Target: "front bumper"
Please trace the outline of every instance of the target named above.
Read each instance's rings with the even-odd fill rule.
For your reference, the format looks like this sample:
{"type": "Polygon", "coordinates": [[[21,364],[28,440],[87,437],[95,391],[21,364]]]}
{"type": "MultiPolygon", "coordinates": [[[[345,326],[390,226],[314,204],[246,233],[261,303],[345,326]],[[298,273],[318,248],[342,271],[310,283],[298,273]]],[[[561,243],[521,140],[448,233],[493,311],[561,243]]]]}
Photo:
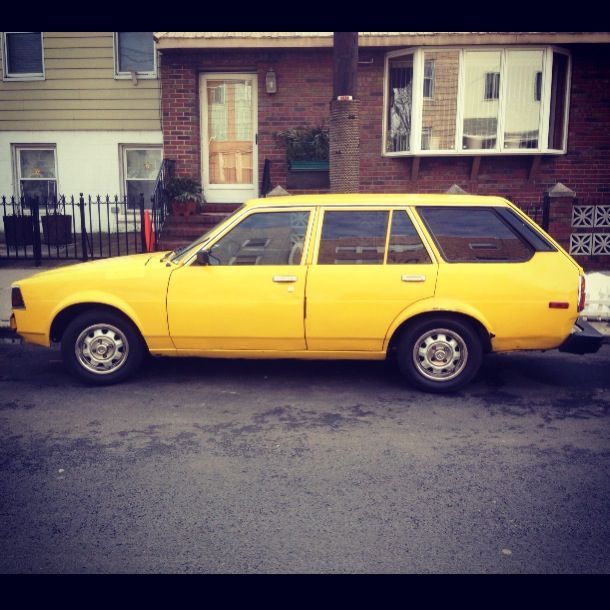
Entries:
{"type": "Polygon", "coordinates": [[[607,337],[598,331],[584,319],[578,318],[571,333],[568,337],[559,347],[559,351],[581,355],[585,354],[596,353],[601,347],[607,337]]]}

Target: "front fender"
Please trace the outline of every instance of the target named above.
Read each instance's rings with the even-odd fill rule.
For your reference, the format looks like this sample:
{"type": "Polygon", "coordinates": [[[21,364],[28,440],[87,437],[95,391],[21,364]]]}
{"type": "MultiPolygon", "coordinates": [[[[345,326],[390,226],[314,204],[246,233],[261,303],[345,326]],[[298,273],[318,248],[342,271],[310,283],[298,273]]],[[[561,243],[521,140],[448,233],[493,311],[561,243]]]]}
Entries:
{"type": "Polygon", "coordinates": [[[390,341],[399,327],[408,320],[418,315],[428,313],[456,313],[465,315],[478,321],[492,337],[494,335],[493,328],[489,321],[480,310],[462,302],[450,299],[440,299],[432,297],[415,302],[401,312],[392,322],[385,336],[383,347],[386,351],[390,341]]]}

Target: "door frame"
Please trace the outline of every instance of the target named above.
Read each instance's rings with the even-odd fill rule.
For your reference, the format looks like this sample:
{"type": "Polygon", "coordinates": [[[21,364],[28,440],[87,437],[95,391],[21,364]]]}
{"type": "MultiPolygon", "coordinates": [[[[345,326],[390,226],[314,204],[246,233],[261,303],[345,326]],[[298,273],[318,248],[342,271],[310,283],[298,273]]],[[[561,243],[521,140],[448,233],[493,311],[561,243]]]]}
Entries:
{"type": "Polygon", "coordinates": [[[201,72],[199,78],[200,118],[201,158],[200,169],[204,194],[207,202],[212,203],[243,203],[246,199],[258,198],[259,194],[258,175],[258,78],[255,72],[201,72]],[[248,79],[252,81],[252,143],[253,147],[252,158],[252,185],[239,184],[217,185],[211,186],[209,180],[209,153],[207,109],[208,111],[206,80],[221,80],[223,79],[248,79]]]}

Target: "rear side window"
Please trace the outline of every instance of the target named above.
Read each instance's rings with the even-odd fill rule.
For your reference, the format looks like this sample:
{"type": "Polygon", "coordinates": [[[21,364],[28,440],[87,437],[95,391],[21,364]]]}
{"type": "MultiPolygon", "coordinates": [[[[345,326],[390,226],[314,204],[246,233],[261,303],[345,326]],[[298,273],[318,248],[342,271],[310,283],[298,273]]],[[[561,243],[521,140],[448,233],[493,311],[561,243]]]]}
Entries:
{"type": "Polygon", "coordinates": [[[415,228],[406,211],[397,210],[392,213],[392,222],[387,260],[387,264],[414,264],[431,263],[431,260],[415,228]]]}
{"type": "Polygon", "coordinates": [[[487,208],[419,207],[418,211],[438,246],[444,259],[449,262],[520,262],[529,260],[534,254],[534,248],[515,232],[493,209],[487,208]]]}
{"type": "Polygon", "coordinates": [[[327,211],[324,215],[322,233],[317,264],[383,264],[386,237],[389,211],[327,211]]]}
{"type": "Polygon", "coordinates": [[[509,208],[497,208],[497,211],[504,220],[533,246],[536,251],[556,251],[556,249],[545,237],[509,208]]]}

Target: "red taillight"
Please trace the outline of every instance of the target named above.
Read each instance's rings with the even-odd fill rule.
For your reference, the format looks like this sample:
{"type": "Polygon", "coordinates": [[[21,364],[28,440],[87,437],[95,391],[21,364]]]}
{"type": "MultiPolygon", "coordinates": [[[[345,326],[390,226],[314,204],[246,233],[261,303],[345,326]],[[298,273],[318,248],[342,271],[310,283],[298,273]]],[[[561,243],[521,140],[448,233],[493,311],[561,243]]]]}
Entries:
{"type": "Polygon", "coordinates": [[[585,290],[586,286],[585,276],[581,274],[579,285],[578,300],[577,311],[580,312],[585,308],[586,292],[585,290]]]}

